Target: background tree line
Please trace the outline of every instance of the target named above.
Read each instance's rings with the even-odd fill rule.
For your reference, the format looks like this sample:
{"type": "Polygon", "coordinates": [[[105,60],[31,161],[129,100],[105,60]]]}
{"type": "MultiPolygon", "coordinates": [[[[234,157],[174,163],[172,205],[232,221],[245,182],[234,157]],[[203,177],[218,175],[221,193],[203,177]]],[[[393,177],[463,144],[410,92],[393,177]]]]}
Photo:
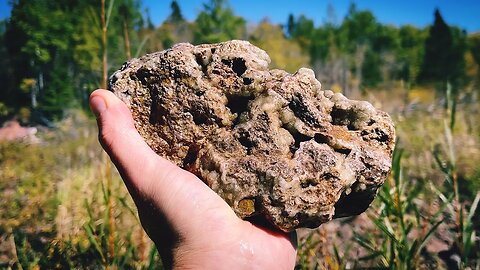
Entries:
{"type": "MultiPolygon", "coordinates": [[[[187,21],[176,1],[172,1],[170,16],[156,28],[139,0],[106,0],[105,10],[107,18],[107,48],[106,52],[109,74],[120,67],[129,58],[168,48],[177,42],[190,42],[194,44],[218,42],[233,39],[246,39],[267,51],[272,59],[272,66],[292,72],[305,65],[314,69],[319,80],[328,88],[348,94],[369,89],[392,89],[400,85],[407,89],[419,85],[430,87],[434,89],[443,89],[448,81],[457,92],[473,93],[480,85],[480,33],[468,34],[459,27],[447,25],[437,9],[434,13],[433,25],[425,28],[420,28],[409,25],[398,27],[380,23],[369,10],[359,10],[353,3],[344,19],[338,21],[333,6],[329,7],[323,24],[315,26],[313,20],[302,15],[288,17],[283,25],[272,24],[267,18],[253,26],[243,18],[236,15],[225,0],[212,0],[204,4],[194,21],[187,21]]],[[[73,107],[87,108],[88,95],[94,89],[100,87],[102,78],[102,58],[104,54],[102,46],[101,6],[98,0],[34,0],[12,0],[12,12],[9,18],[0,23],[0,79],[3,83],[0,95],[0,116],[3,120],[15,114],[34,122],[48,124],[63,117],[66,110],[73,107]]]]}

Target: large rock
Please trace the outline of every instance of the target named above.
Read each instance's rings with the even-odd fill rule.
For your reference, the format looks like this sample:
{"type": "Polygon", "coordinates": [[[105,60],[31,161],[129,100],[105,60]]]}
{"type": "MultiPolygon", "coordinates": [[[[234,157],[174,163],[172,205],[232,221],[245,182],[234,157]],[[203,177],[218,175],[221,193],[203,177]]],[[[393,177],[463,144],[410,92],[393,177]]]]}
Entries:
{"type": "Polygon", "coordinates": [[[129,106],[135,120],[136,127],[145,140],[157,153],[196,175],[225,200],[241,218],[262,214],[282,231],[290,231],[300,227],[315,227],[336,217],[359,214],[367,208],[389,173],[395,136],[393,123],[386,113],[375,109],[367,102],[350,100],[338,93],[323,91],[312,70],[303,68],[293,75],[281,70],[268,69],[270,58],[264,51],[245,41],[231,41],[217,44],[194,46],[190,44],[179,44],[170,49],[131,60],[110,77],[109,88],[129,106]]]}

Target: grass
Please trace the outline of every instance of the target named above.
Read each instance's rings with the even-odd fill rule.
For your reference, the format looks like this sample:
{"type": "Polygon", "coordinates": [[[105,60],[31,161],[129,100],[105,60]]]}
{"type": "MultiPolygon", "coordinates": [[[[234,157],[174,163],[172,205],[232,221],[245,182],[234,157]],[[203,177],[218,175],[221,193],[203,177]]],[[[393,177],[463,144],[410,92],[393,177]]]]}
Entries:
{"type": "Polygon", "coordinates": [[[157,269],[162,266],[155,249],[141,229],[136,212],[119,176],[110,166],[110,160],[101,150],[96,138],[96,125],[81,112],[74,112],[53,131],[47,131],[42,134],[42,144],[32,145],[17,143],[0,143],[0,207],[5,210],[0,212],[0,234],[5,241],[0,241],[0,268],[15,269],[67,269],[71,268],[90,269],[157,269]],[[110,189],[105,188],[107,181],[111,181],[110,189]]]}
{"type": "MultiPolygon", "coordinates": [[[[394,155],[392,173],[367,212],[359,216],[330,222],[314,230],[299,230],[299,246],[296,269],[480,269],[479,235],[480,223],[478,212],[480,179],[480,170],[477,165],[480,160],[480,124],[474,115],[480,108],[478,101],[468,102],[460,98],[458,103],[451,95],[445,107],[440,103],[413,107],[399,107],[386,103],[387,99],[381,99],[383,108],[393,108],[389,111],[395,120],[399,141],[394,155]]],[[[42,143],[34,145],[19,143],[0,143],[0,264],[0,269],[159,269],[161,264],[156,250],[139,225],[137,214],[121,180],[97,142],[95,123],[81,112],[74,111],[56,129],[41,131],[42,143]]]]}
{"type": "MultiPolygon", "coordinates": [[[[421,104],[412,109],[404,104],[404,108],[390,105],[387,98],[381,99],[382,103],[376,105],[399,110],[390,110],[390,114],[394,117],[399,140],[394,153],[391,175],[379,192],[377,198],[367,212],[357,217],[329,223],[321,226],[331,234],[322,241],[322,228],[301,235],[297,269],[480,269],[480,245],[478,233],[480,226],[478,207],[480,198],[478,169],[480,137],[480,124],[477,119],[472,119],[472,113],[478,111],[479,107],[478,101],[463,100],[459,104],[451,93],[447,93],[446,105],[428,104],[422,108],[421,104]]],[[[393,102],[399,101],[393,98],[393,102]]]]}
{"type": "Polygon", "coordinates": [[[368,254],[358,259],[361,261],[366,261],[377,260],[382,268],[391,269],[417,269],[422,263],[421,253],[430,238],[439,226],[444,220],[441,214],[447,203],[440,204],[437,214],[423,213],[421,203],[418,199],[422,197],[422,188],[420,182],[410,183],[404,178],[403,169],[401,165],[402,153],[404,151],[395,149],[392,167],[392,176],[382,188],[378,195],[379,199],[379,205],[374,213],[369,213],[368,217],[373,223],[378,230],[368,235],[355,234],[354,238],[359,245],[368,250],[368,254]]]}

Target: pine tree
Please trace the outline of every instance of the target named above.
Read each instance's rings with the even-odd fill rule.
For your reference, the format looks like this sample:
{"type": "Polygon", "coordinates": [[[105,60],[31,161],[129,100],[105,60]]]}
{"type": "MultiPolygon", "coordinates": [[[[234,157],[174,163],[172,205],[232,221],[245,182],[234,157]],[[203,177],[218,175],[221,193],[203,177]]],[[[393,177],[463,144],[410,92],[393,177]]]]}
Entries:
{"type": "Polygon", "coordinates": [[[444,20],[438,9],[436,9],[434,15],[435,18],[433,26],[430,26],[429,35],[425,42],[425,54],[420,78],[422,82],[440,82],[444,84],[448,81],[452,83],[458,84],[464,71],[464,61],[463,56],[465,49],[465,34],[457,31],[452,34],[452,28],[449,27],[444,20]]]}
{"type": "Polygon", "coordinates": [[[452,37],[448,26],[443,19],[438,9],[436,9],[434,14],[435,18],[433,26],[430,28],[428,37],[425,44],[425,52],[424,65],[422,70],[421,79],[424,81],[430,81],[443,80],[448,77],[450,56],[452,48],[452,37]]]}
{"type": "Polygon", "coordinates": [[[173,0],[171,3],[170,7],[171,9],[171,13],[167,19],[166,21],[168,22],[175,23],[180,23],[185,21],[180,8],[176,0],[173,0]]]}
{"type": "Polygon", "coordinates": [[[286,32],[286,36],[291,37],[292,37],[296,26],[295,23],[295,19],[293,15],[293,14],[290,13],[287,20],[286,32]]]}
{"type": "Polygon", "coordinates": [[[155,37],[148,46],[151,47],[150,51],[155,51],[170,48],[173,44],[181,42],[192,42],[192,25],[186,21],[182,14],[181,9],[176,0],[172,1],[170,6],[171,10],[170,14],[160,27],[155,31],[156,33],[155,37]],[[158,43],[162,44],[158,47],[158,43]]]}

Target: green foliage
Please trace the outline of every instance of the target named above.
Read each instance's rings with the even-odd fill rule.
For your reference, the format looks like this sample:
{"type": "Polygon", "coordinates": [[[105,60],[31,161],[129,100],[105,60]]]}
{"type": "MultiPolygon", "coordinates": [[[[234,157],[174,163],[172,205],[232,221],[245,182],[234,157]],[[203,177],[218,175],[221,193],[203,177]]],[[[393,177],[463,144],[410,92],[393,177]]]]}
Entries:
{"type": "Polygon", "coordinates": [[[271,59],[271,64],[272,68],[280,68],[292,73],[296,72],[300,68],[308,64],[308,57],[302,51],[299,45],[291,40],[287,40],[284,36],[280,26],[273,25],[267,21],[262,21],[256,28],[250,37],[250,42],[268,52],[271,59]]]}
{"type": "Polygon", "coordinates": [[[74,104],[74,95],[73,74],[64,65],[65,62],[61,59],[62,55],[56,55],[52,62],[52,66],[46,77],[47,83],[40,94],[38,102],[39,104],[38,108],[50,119],[59,121],[63,115],[65,108],[68,108],[74,104]]]}
{"type": "Polygon", "coordinates": [[[339,30],[340,41],[340,47],[347,53],[353,56],[352,70],[355,74],[357,79],[362,86],[370,87],[378,85],[382,80],[392,76],[396,71],[389,71],[388,74],[382,74],[382,68],[391,68],[392,61],[388,62],[387,54],[393,53],[398,46],[398,37],[396,28],[379,24],[373,14],[369,11],[358,11],[355,5],[352,4],[346,17],[342,23],[339,30]]]}
{"type": "Polygon", "coordinates": [[[423,44],[425,43],[426,36],[426,32],[422,30],[409,25],[407,25],[400,28],[399,32],[400,44],[398,51],[398,61],[401,66],[400,67],[398,77],[411,84],[415,84],[416,83],[422,66],[424,50],[423,44]]]}
{"type": "Polygon", "coordinates": [[[379,26],[373,14],[369,11],[358,11],[355,4],[351,4],[348,12],[340,27],[341,33],[340,35],[343,35],[346,42],[342,43],[344,50],[353,53],[357,48],[357,46],[372,43],[372,37],[375,37],[379,26]]]}
{"type": "MultiPolygon", "coordinates": [[[[101,62],[101,53],[100,4],[96,1],[73,1],[69,0],[51,1],[44,0],[34,1],[23,0],[13,2],[12,14],[6,24],[5,35],[5,53],[0,46],[0,54],[6,54],[8,63],[12,70],[6,70],[10,82],[0,97],[1,102],[17,109],[30,106],[36,114],[43,115],[50,119],[57,120],[63,117],[66,109],[78,105],[86,105],[88,94],[91,90],[99,86],[101,62]],[[18,93],[20,86],[25,79],[32,79],[36,82],[26,92],[18,93]]],[[[120,65],[127,57],[129,48],[136,49],[136,32],[143,23],[139,2],[135,0],[111,0],[111,17],[108,38],[111,44],[125,44],[124,48],[112,46],[108,51],[113,69],[120,65]]]]}
{"type": "Polygon", "coordinates": [[[110,161],[100,149],[95,135],[97,131],[94,123],[79,111],[70,112],[68,118],[59,123],[56,131],[43,133],[42,144],[8,143],[0,142],[0,207],[5,210],[0,211],[0,266],[3,270],[5,254],[13,269],[83,269],[103,269],[107,268],[128,269],[161,269],[161,262],[154,246],[147,238],[140,225],[131,200],[118,174],[111,171],[107,174],[107,165],[110,161]],[[110,177],[114,180],[109,192],[104,185],[106,177],[110,177]],[[111,201],[114,211],[110,212],[107,206],[111,201]],[[114,249],[110,254],[110,240],[114,249]]]}
{"type": "Polygon", "coordinates": [[[309,19],[302,14],[298,19],[294,19],[290,13],[288,24],[288,31],[289,36],[299,43],[300,47],[308,52],[312,44],[313,39],[312,39],[315,27],[314,26],[313,20],[309,19]]]}
{"type": "Polygon", "coordinates": [[[435,12],[435,20],[433,25],[429,31],[429,35],[425,43],[425,53],[421,75],[421,80],[425,82],[439,82],[444,85],[448,81],[453,82],[457,87],[461,82],[464,71],[464,67],[465,37],[465,33],[457,28],[450,28],[445,22],[438,9],[435,12]]]}
{"type": "Polygon", "coordinates": [[[480,191],[477,190],[474,198],[470,205],[470,209],[467,208],[462,200],[459,187],[458,166],[458,161],[455,152],[455,146],[454,142],[455,138],[454,130],[456,122],[457,98],[453,92],[450,85],[447,86],[447,105],[444,126],[444,132],[447,144],[445,154],[440,151],[440,146],[436,146],[433,152],[434,157],[437,165],[444,175],[446,189],[453,191],[453,195],[451,192],[443,192],[437,188],[436,191],[443,200],[451,204],[448,209],[449,213],[455,220],[454,226],[451,233],[455,235],[453,253],[457,254],[460,258],[455,267],[462,269],[469,267],[473,267],[476,262],[480,256],[480,250],[477,245],[477,233],[474,228],[474,223],[480,221],[473,219],[477,209],[480,199],[480,191]]]}
{"type": "Polygon", "coordinates": [[[469,48],[472,54],[475,61],[479,66],[480,64],[480,33],[476,33],[469,36],[468,41],[469,48]]]}
{"type": "Polygon", "coordinates": [[[468,50],[465,56],[466,73],[474,89],[478,89],[480,85],[480,33],[475,33],[477,34],[472,34],[467,37],[467,44],[468,50]]]}
{"type": "Polygon", "coordinates": [[[18,79],[17,81],[14,74],[14,67],[16,63],[13,62],[11,57],[9,51],[6,40],[7,39],[6,30],[8,23],[7,19],[0,21],[0,79],[2,82],[2,89],[0,92],[0,101],[2,109],[0,115],[0,120],[4,117],[8,117],[13,110],[14,107],[23,104],[28,103],[28,94],[20,91],[14,87],[15,83],[18,83],[18,79]]]}
{"type": "MultiPolygon", "coordinates": [[[[310,62],[313,67],[320,65],[319,72],[323,69],[333,69],[339,65],[338,60],[343,58],[342,63],[343,68],[336,73],[350,73],[362,87],[373,87],[382,82],[399,79],[402,67],[396,63],[400,60],[401,41],[398,28],[379,24],[373,14],[369,11],[359,11],[353,3],[347,15],[339,26],[329,21],[322,26],[315,28],[312,20],[301,15],[297,20],[291,14],[288,19],[286,32],[289,37],[297,42],[304,51],[310,55],[310,62]]],[[[338,74],[330,74],[326,77],[342,77],[338,74]]],[[[416,47],[422,46],[415,43],[416,47]]]]}
{"type": "MultiPolygon", "coordinates": [[[[347,71],[362,88],[375,87],[382,83],[398,80],[402,80],[410,86],[414,85],[421,79],[422,83],[435,82],[445,83],[447,79],[456,86],[463,84],[465,77],[465,67],[464,54],[467,47],[466,34],[457,27],[448,27],[437,10],[434,25],[430,28],[430,32],[408,25],[400,28],[380,24],[371,12],[358,10],[355,4],[352,4],[344,20],[338,25],[328,22],[318,28],[314,27],[313,21],[303,16],[296,18],[290,14],[287,21],[285,31],[286,36],[296,41],[304,51],[309,54],[311,65],[324,69],[338,65],[331,59],[345,58],[347,71]]],[[[331,73],[329,77],[340,77],[331,73]]]]}
{"type": "MultiPolygon", "coordinates": [[[[380,235],[365,235],[355,234],[355,241],[370,252],[358,260],[363,261],[367,261],[379,258],[380,266],[389,269],[418,269],[421,257],[421,253],[430,238],[443,221],[441,218],[441,211],[434,215],[427,217],[422,215],[420,206],[415,200],[421,196],[420,192],[422,189],[420,182],[412,183],[406,182],[401,164],[402,154],[402,150],[395,149],[392,166],[393,180],[385,183],[378,195],[380,199],[379,214],[369,216],[372,221],[379,230],[380,235]],[[411,240],[410,233],[414,233],[418,236],[411,240]],[[379,243],[376,239],[381,238],[383,241],[379,243]]],[[[445,208],[446,204],[442,204],[439,209],[445,208]]]]}
{"type": "Polygon", "coordinates": [[[225,0],[211,0],[208,4],[204,4],[203,9],[196,18],[195,23],[195,27],[193,41],[195,44],[206,43],[215,43],[232,39],[240,39],[244,37],[245,33],[245,20],[241,17],[235,15],[232,9],[228,6],[228,2],[225,0]]]}

